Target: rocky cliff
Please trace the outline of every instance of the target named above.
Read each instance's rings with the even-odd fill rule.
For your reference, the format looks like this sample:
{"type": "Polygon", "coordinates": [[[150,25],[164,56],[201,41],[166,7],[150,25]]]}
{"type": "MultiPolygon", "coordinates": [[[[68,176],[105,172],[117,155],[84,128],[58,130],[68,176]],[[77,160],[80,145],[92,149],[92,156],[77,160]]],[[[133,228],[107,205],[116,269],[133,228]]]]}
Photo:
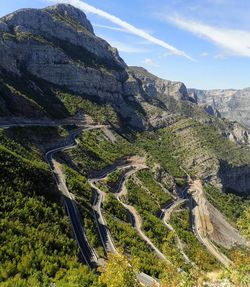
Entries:
{"type": "Polygon", "coordinates": [[[250,128],[250,87],[242,90],[236,90],[232,89],[228,90],[204,90],[188,89],[189,96],[196,100],[199,104],[211,107],[210,108],[211,112],[218,112],[221,116],[233,121],[236,121],[240,123],[245,127],[250,128]]]}
{"type": "MultiPolygon", "coordinates": [[[[172,97],[176,99],[189,100],[185,84],[161,80],[156,77],[149,79],[146,85],[141,83],[146,71],[141,69],[136,70],[128,68],[115,49],[102,39],[98,38],[94,33],[93,28],[83,12],[69,5],[61,4],[43,9],[23,9],[6,16],[0,19],[0,67],[4,84],[9,79],[9,87],[11,82],[17,82],[17,77],[33,90],[37,97],[31,99],[41,106],[41,98],[49,92],[44,91],[44,83],[49,84],[54,89],[59,88],[103,104],[110,104],[121,117],[126,124],[139,129],[144,129],[156,125],[154,120],[155,114],[165,113],[157,103],[165,97],[172,97]],[[45,81],[40,85],[41,80],[45,81]]],[[[2,107],[5,105],[5,113],[2,108],[2,114],[5,115],[11,98],[13,103],[13,88],[7,97],[1,96],[2,107]]],[[[23,101],[30,99],[30,94],[22,90],[23,101]]],[[[46,116],[50,116],[44,104],[39,112],[47,112],[46,116]]],[[[55,99],[55,109],[64,104],[55,99]]]]}
{"type": "Polygon", "coordinates": [[[120,57],[116,49],[112,47],[105,41],[94,34],[93,28],[83,12],[69,5],[60,4],[43,9],[23,9],[6,16],[0,19],[0,118],[25,117],[30,119],[39,118],[66,118],[70,116],[82,119],[85,114],[97,116],[97,121],[101,118],[112,122],[112,118],[119,118],[119,125],[128,127],[138,130],[151,130],[169,127],[178,140],[175,153],[179,153],[185,167],[192,169],[195,174],[202,178],[219,183],[223,181],[223,186],[227,187],[232,185],[227,177],[231,173],[236,175],[235,183],[240,182],[240,189],[246,192],[249,186],[246,180],[249,176],[248,161],[243,162],[247,167],[243,169],[242,175],[240,169],[234,170],[234,165],[241,166],[241,154],[237,155],[243,144],[249,144],[249,131],[244,128],[236,122],[230,122],[222,118],[227,113],[229,105],[232,112],[237,105],[232,105],[232,99],[238,99],[232,90],[225,99],[220,95],[220,101],[204,92],[188,91],[183,83],[164,80],[157,77],[140,67],[128,67],[120,57]],[[223,140],[222,135],[238,145],[229,146],[230,151],[224,150],[225,145],[216,145],[223,140]],[[219,163],[226,160],[232,167],[224,174],[225,167],[219,163]],[[232,153],[234,160],[230,161],[227,157],[232,153]]]}

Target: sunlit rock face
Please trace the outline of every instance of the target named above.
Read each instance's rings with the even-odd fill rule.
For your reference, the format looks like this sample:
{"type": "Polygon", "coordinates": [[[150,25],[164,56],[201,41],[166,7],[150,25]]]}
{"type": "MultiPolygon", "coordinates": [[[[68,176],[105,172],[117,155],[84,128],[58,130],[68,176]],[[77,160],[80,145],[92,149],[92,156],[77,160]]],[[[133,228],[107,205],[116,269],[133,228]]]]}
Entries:
{"type": "Polygon", "coordinates": [[[200,104],[204,105],[208,105],[219,112],[221,116],[233,121],[236,121],[248,128],[250,128],[250,88],[245,88],[247,89],[237,90],[232,89],[228,90],[204,90],[188,89],[189,96],[193,98],[200,104]]]}

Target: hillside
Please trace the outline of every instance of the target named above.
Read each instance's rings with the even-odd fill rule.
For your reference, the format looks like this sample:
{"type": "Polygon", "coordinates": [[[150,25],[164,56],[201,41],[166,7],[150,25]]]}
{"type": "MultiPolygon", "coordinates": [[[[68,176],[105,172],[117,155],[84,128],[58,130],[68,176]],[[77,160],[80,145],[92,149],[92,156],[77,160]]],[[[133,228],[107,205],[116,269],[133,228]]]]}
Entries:
{"type": "Polygon", "coordinates": [[[139,286],[139,282],[147,286],[209,286],[228,283],[236,287],[249,282],[249,249],[250,167],[249,130],[240,124],[220,117],[210,102],[203,102],[188,91],[183,83],[160,79],[141,67],[128,67],[120,57],[116,49],[95,35],[91,24],[83,12],[69,5],[60,4],[42,9],[22,9],[0,19],[0,162],[1,182],[0,195],[4,204],[0,207],[1,220],[0,277],[0,286],[65,286],[126,287],[139,286]]]}

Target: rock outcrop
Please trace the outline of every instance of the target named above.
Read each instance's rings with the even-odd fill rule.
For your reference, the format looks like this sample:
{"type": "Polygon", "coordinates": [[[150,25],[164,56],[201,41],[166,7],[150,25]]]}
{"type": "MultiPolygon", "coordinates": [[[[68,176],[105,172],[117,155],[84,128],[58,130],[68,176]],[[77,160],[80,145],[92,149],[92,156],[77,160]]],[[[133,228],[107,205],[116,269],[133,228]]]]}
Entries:
{"type": "Polygon", "coordinates": [[[185,84],[166,81],[154,77],[144,70],[129,69],[119,55],[116,49],[112,47],[105,41],[96,36],[92,26],[83,12],[70,5],[60,4],[43,9],[23,9],[1,18],[0,23],[0,68],[6,72],[21,78],[25,75],[32,76],[87,98],[103,103],[111,105],[129,126],[139,129],[145,129],[158,125],[162,122],[159,118],[159,114],[163,114],[160,118],[164,118],[165,111],[159,106],[158,101],[164,101],[164,97],[172,97],[176,99],[189,100],[185,84]],[[145,78],[145,74],[150,75],[145,78]]]}
{"type": "Polygon", "coordinates": [[[221,116],[226,118],[232,121],[236,121],[240,123],[245,127],[250,128],[250,88],[245,88],[247,89],[237,90],[232,89],[226,90],[204,90],[188,89],[189,96],[193,98],[196,102],[202,105],[210,106],[214,111],[218,111],[221,116]]]}

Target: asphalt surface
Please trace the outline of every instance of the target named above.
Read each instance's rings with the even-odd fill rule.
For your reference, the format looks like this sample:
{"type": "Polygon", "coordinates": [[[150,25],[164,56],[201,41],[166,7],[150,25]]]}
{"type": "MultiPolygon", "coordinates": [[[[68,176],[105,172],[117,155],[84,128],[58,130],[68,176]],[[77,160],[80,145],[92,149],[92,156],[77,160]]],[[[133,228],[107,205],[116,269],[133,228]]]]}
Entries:
{"type": "Polygon", "coordinates": [[[95,191],[95,197],[93,207],[95,218],[95,219],[102,243],[105,250],[106,254],[110,252],[111,253],[117,253],[115,246],[106,222],[102,214],[101,206],[105,199],[105,193],[96,187],[92,181],[89,181],[89,182],[91,186],[95,191]]]}
{"type": "MultiPolygon", "coordinates": [[[[101,206],[105,199],[105,193],[98,188],[97,189],[96,183],[100,180],[104,178],[111,172],[117,169],[123,169],[131,167],[135,167],[134,165],[130,166],[131,165],[124,165],[119,167],[113,168],[109,171],[105,170],[105,172],[99,174],[101,175],[97,178],[90,179],[89,182],[93,188],[96,192],[96,196],[94,202],[93,208],[95,212],[96,221],[98,228],[99,233],[102,241],[102,243],[106,252],[117,253],[114,242],[111,235],[109,231],[105,220],[102,214],[101,206]]],[[[152,277],[142,272],[137,274],[137,278],[142,285],[150,287],[155,286],[159,286],[159,282],[152,277]]],[[[117,190],[122,190],[123,185],[127,177],[131,175],[139,169],[135,170],[130,170],[127,174],[123,175],[118,184],[117,190]]],[[[159,253],[158,255],[161,256],[161,259],[165,259],[165,256],[155,247],[159,253]]],[[[141,233],[141,230],[137,230],[139,232],[141,233]]],[[[146,168],[143,165],[142,168],[146,168]]],[[[135,216],[135,214],[132,215],[135,216]]]]}
{"type": "MultiPolygon", "coordinates": [[[[79,129],[77,132],[71,134],[68,143],[62,146],[53,149],[46,152],[45,157],[53,172],[58,188],[64,195],[64,203],[66,211],[69,217],[74,235],[80,250],[83,259],[90,268],[96,268],[98,264],[98,258],[88,241],[74,200],[69,192],[62,176],[55,166],[53,156],[55,153],[76,147],[77,145],[75,138],[79,132],[79,129]]],[[[94,212],[97,222],[98,229],[100,233],[104,248],[105,248],[106,252],[117,252],[114,245],[113,241],[101,212],[101,205],[104,199],[104,195],[102,191],[97,192],[94,204],[94,212]]],[[[7,123],[0,123],[0,128],[5,129],[13,127],[28,127],[39,126],[44,127],[49,126],[49,127],[53,126],[70,125],[75,123],[73,122],[50,122],[39,121],[35,122],[7,123]]],[[[144,273],[138,273],[137,278],[141,284],[148,287],[159,286],[159,283],[152,277],[144,273]]],[[[100,125],[98,126],[88,126],[81,130],[88,130],[105,127],[100,125]]],[[[105,171],[102,177],[116,169],[114,167],[105,171]]],[[[85,122],[82,122],[81,126],[86,126],[85,122]]],[[[127,165],[123,165],[124,168],[129,166],[127,165]]]]}
{"type": "Polygon", "coordinates": [[[83,225],[77,209],[76,204],[65,183],[62,175],[54,163],[53,155],[58,152],[77,147],[77,143],[75,142],[75,138],[80,131],[78,130],[70,135],[69,143],[61,147],[56,148],[51,150],[46,153],[45,157],[51,168],[55,177],[58,188],[64,196],[64,202],[65,208],[69,217],[74,235],[80,250],[82,257],[86,263],[90,268],[95,268],[98,264],[98,259],[88,240],[83,228],[83,225]]]}
{"type": "MultiPolygon", "coordinates": [[[[64,196],[64,205],[70,220],[74,236],[80,249],[81,255],[83,259],[90,268],[94,268],[97,267],[98,259],[94,251],[91,247],[85,234],[79,213],[77,209],[76,204],[72,196],[69,192],[62,176],[55,166],[54,162],[53,155],[58,152],[73,148],[77,146],[77,142],[75,141],[75,137],[79,134],[82,129],[78,129],[70,134],[69,138],[66,144],[62,146],[53,149],[45,153],[45,158],[49,164],[53,172],[55,180],[59,190],[61,191],[64,196]]],[[[60,122],[36,121],[38,122],[8,123],[0,123],[0,128],[7,129],[13,127],[20,127],[43,126],[60,126],[64,124],[67,125],[72,123],[66,122],[60,122]]],[[[89,130],[99,128],[103,126],[87,126],[82,130],[89,130]]]]}

